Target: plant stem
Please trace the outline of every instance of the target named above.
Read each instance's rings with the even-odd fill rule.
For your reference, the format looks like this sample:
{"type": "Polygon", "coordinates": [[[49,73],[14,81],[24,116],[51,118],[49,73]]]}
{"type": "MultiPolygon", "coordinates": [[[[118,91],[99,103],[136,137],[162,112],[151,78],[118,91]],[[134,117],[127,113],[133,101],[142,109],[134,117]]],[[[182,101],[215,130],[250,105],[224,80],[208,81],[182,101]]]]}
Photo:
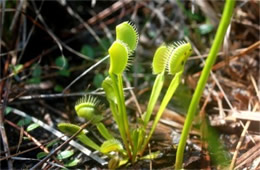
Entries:
{"type": "Polygon", "coordinates": [[[110,75],[110,76],[113,82],[114,87],[116,94],[118,110],[118,125],[121,136],[126,149],[129,157],[131,160],[132,156],[131,151],[130,152],[129,144],[127,140],[126,133],[127,135],[124,123],[125,122],[124,119],[124,112],[123,105],[125,105],[125,103],[123,103],[121,97],[120,93],[123,93],[121,92],[120,91],[118,85],[118,81],[116,77],[112,72],[110,75]]]}
{"type": "Polygon", "coordinates": [[[183,158],[183,154],[186,143],[187,137],[192,124],[193,119],[200,100],[200,98],[205,87],[210,71],[212,67],[215,62],[217,54],[220,48],[232,16],[233,10],[235,4],[235,0],[226,0],[224,10],[214,41],[211,49],[207,59],[201,75],[197,86],[193,96],[190,104],[185,122],[181,136],[180,142],[177,149],[177,152],[175,164],[175,169],[181,169],[182,167],[183,158]]]}
{"type": "Polygon", "coordinates": [[[126,111],[125,102],[123,87],[122,75],[118,75],[118,84],[119,92],[121,100],[120,102],[121,102],[122,111],[123,117],[123,123],[125,126],[125,130],[129,141],[131,146],[131,148],[133,148],[133,144],[130,133],[128,120],[126,111]]]}
{"type": "Polygon", "coordinates": [[[148,104],[146,113],[144,115],[143,119],[144,123],[144,127],[146,127],[150,119],[152,112],[160,94],[164,81],[164,72],[159,74],[158,74],[155,80],[151,94],[148,104]]]}
{"type": "Polygon", "coordinates": [[[175,74],[174,78],[172,80],[164,97],[159,109],[157,113],[151,129],[148,136],[145,140],[142,150],[141,155],[143,154],[144,150],[150,139],[159,121],[161,116],[162,116],[163,112],[168,104],[173,95],[177,88],[180,82],[181,77],[183,72],[183,70],[175,74]]]}

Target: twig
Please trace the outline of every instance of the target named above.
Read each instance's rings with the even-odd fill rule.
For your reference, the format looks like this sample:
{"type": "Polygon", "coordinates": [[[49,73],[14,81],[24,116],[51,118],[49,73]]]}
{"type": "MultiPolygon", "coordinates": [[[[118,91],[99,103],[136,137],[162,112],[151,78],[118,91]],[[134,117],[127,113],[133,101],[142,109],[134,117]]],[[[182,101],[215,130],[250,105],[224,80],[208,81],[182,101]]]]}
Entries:
{"type": "MultiPolygon", "coordinates": [[[[252,164],[255,158],[256,159],[260,157],[260,143],[257,144],[242,155],[240,156],[236,162],[237,167],[236,165],[235,169],[242,169],[242,166],[245,166],[247,164],[252,165],[252,164]]],[[[245,167],[248,168],[250,167],[245,167]]]]}
{"type": "MultiPolygon", "coordinates": [[[[40,149],[42,149],[45,153],[49,153],[48,149],[43,146],[43,144],[42,144],[36,139],[32,136],[26,131],[23,130],[23,133],[33,141],[36,145],[40,147],[40,149]]],[[[5,122],[17,129],[21,131],[22,128],[21,128],[14,123],[6,119],[5,118],[5,122]]]]}
{"type": "MultiPolygon", "coordinates": [[[[6,157],[4,157],[2,158],[1,156],[0,161],[1,161],[14,157],[20,155],[31,151],[39,148],[41,146],[36,146],[31,148],[30,148],[26,150],[22,151],[18,153],[13,154],[6,157]]],[[[53,140],[49,142],[45,143],[47,144],[57,140],[56,138],[55,140],[53,140]]]]}
{"type": "Polygon", "coordinates": [[[75,79],[63,90],[63,94],[64,93],[76,82],[81,78],[87,74],[89,72],[100,64],[104,61],[109,58],[109,55],[106,56],[90,67],[75,79]]]}
{"type": "MultiPolygon", "coordinates": [[[[0,131],[2,139],[5,155],[8,156],[10,155],[9,145],[8,144],[8,140],[5,129],[4,124],[4,114],[6,103],[7,103],[8,95],[9,87],[8,89],[9,81],[7,81],[6,84],[6,91],[4,96],[4,90],[5,82],[1,82],[0,87],[0,102],[3,97],[3,101],[4,101],[2,106],[0,109],[0,131]]],[[[3,28],[2,30],[4,23],[5,13],[6,1],[1,1],[1,5],[0,22],[0,55],[2,51],[2,38],[3,28]]],[[[9,58],[8,56],[7,61],[4,65],[4,69],[0,69],[0,75],[2,75],[2,70],[4,76],[7,72],[9,64],[9,58]]],[[[12,161],[10,160],[8,160],[8,168],[11,169],[13,168],[12,161]]],[[[2,65],[1,63],[2,59],[0,61],[0,65],[2,65]]]]}
{"type": "Polygon", "coordinates": [[[247,121],[242,133],[241,134],[239,141],[236,147],[236,149],[233,156],[232,161],[230,165],[229,170],[233,170],[233,169],[235,165],[236,160],[238,153],[239,150],[242,144],[246,133],[249,126],[251,122],[252,121],[247,121]]]}
{"type": "MultiPolygon", "coordinates": [[[[139,117],[140,118],[141,118],[142,112],[141,108],[135,94],[134,93],[132,89],[129,90],[131,94],[137,109],[139,114],[138,113],[139,117]]],[[[129,81],[125,75],[123,75],[123,77],[126,83],[127,88],[131,88],[131,85],[129,81]]]]}

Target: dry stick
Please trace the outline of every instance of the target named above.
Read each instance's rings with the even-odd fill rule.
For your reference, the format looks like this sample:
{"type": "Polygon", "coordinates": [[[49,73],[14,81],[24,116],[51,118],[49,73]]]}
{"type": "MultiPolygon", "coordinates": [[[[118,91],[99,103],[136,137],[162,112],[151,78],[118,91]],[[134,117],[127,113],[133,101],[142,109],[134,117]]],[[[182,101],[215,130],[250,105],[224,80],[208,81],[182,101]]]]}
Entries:
{"type": "MultiPolygon", "coordinates": [[[[257,144],[250,149],[240,156],[236,162],[238,165],[234,168],[237,169],[242,169],[241,165],[242,166],[243,166],[247,164],[248,166],[248,164],[252,164],[254,161],[255,160],[260,157],[260,143],[257,144]]],[[[247,167],[246,167],[247,169],[249,168],[247,167]]]]}
{"type": "MultiPolygon", "coordinates": [[[[240,148],[245,137],[246,133],[248,133],[248,131],[247,130],[250,125],[251,121],[249,119],[246,123],[246,125],[242,127],[244,128],[242,133],[241,134],[238,144],[237,144],[235,152],[233,156],[232,161],[229,168],[231,170],[233,170],[235,165],[237,156],[240,148]]],[[[255,112],[257,108],[257,105],[255,105],[254,109],[253,107],[253,112],[255,112]]],[[[239,122],[243,125],[242,121],[239,122]]]]}
{"type": "MultiPolygon", "coordinates": [[[[20,129],[19,127],[20,135],[19,133],[20,138],[19,136],[19,141],[17,146],[16,153],[19,151],[20,147],[21,144],[23,140],[24,128],[25,127],[21,127],[20,129]]],[[[5,123],[7,121],[9,121],[5,119],[5,123]]]]}
{"type": "MultiPolygon", "coordinates": [[[[22,144],[20,145],[20,149],[23,148],[32,147],[30,146],[35,146],[35,143],[31,141],[32,142],[25,143],[27,144],[22,144]]],[[[15,151],[17,150],[17,146],[11,146],[9,147],[10,151],[10,152],[15,151]]],[[[44,139],[46,140],[41,140],[41,143],[45,143],[49,140],[44,139]]],[[[0,151],[0,155],[1,155],[5,153],[4,151],[0,151]]]]}
{"type": "MultiPolygon", "coordinates": [[[[133,98],[135,104],[137,108],[139,115],[138,113],[139,117],[141,117],[142,113],[142,111],[138,101],[135,94],[134,93],[132,89],[130,89],[130,92],[133,98]]],[[[131,88],[130,82],[129,81],[125,75],[123,75],[123,77],[126,83],[127,88],[131,88]]]]}
{"type": "Polygon", "coordinates": [[[67,140],[53,151],[50,153],[43,159],[38,163],[31,168],[29,169],[32,170],[37,169],[39,167],[45,162],[52,156],[58,152],[60,150],[74,138],[90,123],[90,121],[87,121],[89,122],[83,124],[79,130],[67,140]]]}
{"type": "MultiPolygon", "coordinates": [[[[0,102],[3,97],[4,102],[2,103],[4,103],[0,109],[0,131],[2,139],[5,155],[8,156],[10,155],[9,145],[8,144],[8,140],[5,129],[4,124],[4,115],[5,107],[7,102],[8,94],[9,88],[8,90],[9,81],[7,81],[5,86],[5,82],[1,82],[0,87],[0,102]],[[2,90],[4,89],[4,85],[6,89],[6,91],[2,90]],[[5,91],[5,96],[4,94],[5,91]]],[[[2,38],[3,28],[2,30],[4,23],[5,9],[6,1],[1,1],[1,6],[0,23],[0,55],[2,51],[2,38]]],[[[7,62],[4,64],[3,75],[6,75],[9,65],[9,57],[7,57],[7,62]]],[[[12,161],[10,160],[8,160],[8,168],[11,169],[13,168],[12,161]]],[[[2,69],[0,69],[0,74],[2,74],[2,69]]],[[[0,65],[2,65],[1,63],[2,59],[0,59],[0,65]]]]}
{"type": "Polygon", "coordinates": [[[64,87],[63,93],[64,93],[76,82],[81,78],[87,74],[89,72],[100,64],[104,61],[109,58],[109,55],[106,56],[90,67],[86,70],[80,75],[75,79],[65,88],[64,87]]]}
{"type": "MultiPolygon", "coordinates": [[[[13,157],[16,156],[26,153],[39,148],[41,146],[36,146],[34,147],[33,147],[29,149],[22,151],[18,153],[16,153],[12,155],[10,155],[6,157],[0,158],[0,161],[2,161],[13,157]]],[[[52,142],[54,142],[60,138],[56,139],[55,139],[49,142],[46,142],[46,144],[48,144],[52,142]]]]}
{"type": "MultiPolygon", "coordinates": [[[[8,157],[10,156],[10,151],[8,143],[8,139],[7,137],[5,128],[4,123],[4,114],[7,102],[7,99],[9,91],[8,84],[9,84],[9,80],[8,78],[5,86],[5,81],[1,82],[0,85],[0,102],[1,100],[4,95],[3,103],[0,108],[0,131],[4,148],[5,156],[8,157]],[[2,92],[4,87],[6,88],[5,95],[2,92]]],[[[12,169],[12,161],[10,160],[8,160],[8,168],[11,169],[12,169]]],[[[7,59],[6,65],[9,65],[9,59],[7,59]]],[[[6,73],[8,71],[6,71],[7,69],[6,68],[4,72],[6,73]]]]}
{"type": "MultiPolygon", "coordinates": [[[[47,148],[42,145],[44,144],[42,144],[36,139],[32,136],[26,131],[23,130],[23,133],[33,141],[36,145],[40,147],[40,149],[42,149],[45,153],[49,153],[48,149],[47,148]]],[[[5,118],[5,122],[17,129],[21,131],[22,128],[18,126],[14,123],[6,119],[5,118]]]]}
{"type": "Polygon", "coordinates": [[[251,122],[252,121],[247,121],[242,133],[239,140],[238,144],[237,144],[235,152],[233,156],[232,161],[230,165],[229,170],[233,170],[233,169],[235,165],[236,160],[238,153],[239,150],[242,144],[246,133],[249,126],[251,122]]]}

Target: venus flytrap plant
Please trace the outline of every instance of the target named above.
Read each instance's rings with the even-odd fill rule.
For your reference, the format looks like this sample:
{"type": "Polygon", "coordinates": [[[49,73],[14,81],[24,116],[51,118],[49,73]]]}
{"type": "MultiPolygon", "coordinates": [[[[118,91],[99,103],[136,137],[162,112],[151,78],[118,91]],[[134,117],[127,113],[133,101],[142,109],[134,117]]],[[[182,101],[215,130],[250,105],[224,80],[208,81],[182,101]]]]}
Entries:
{"type": "MultiPolygon", "coordinates": [[[[105,92],[107,100],[109,104],[112,115],[118,127],[123,144],[111,134],[101,121],[103,119],[101,106],[99,107],[100,103],[97,99],[89,96],[82,98],[76,103],[75,108],[77,115],[84,118],[96,126],[99,132],[104,138],[105,140],[100,147],[82,132],[76,137],[85,145],[97,150],[111,158],[108,165],[110,169],[114,169],[130,161],[133,163],[140,159],[152,158],[159,153],[154,153],[144,156],[143,154],[159,120],[173,95],[179,85],[184,68],[184,65],[191,52],[191,44],[183,42],[178,42],[172,45],[161,45],[156,51],[152,62],[153,73],[157,75],[155,81],[148,104],[146,111],[142,116],[142,119],[135,129],[130,129],[126,110],[124,93],[123,88],[122,74],[129,65],[129,58],[133,53],[137,46],[138,40],[138,34],[134,25],[128,22],[124,22],[116,27],[116,39],[110,47],[108,51],[110,58],[109,76],[102,82],[102,86],[105,92]],[[146,132],[147,126],[150,120],[152,112],[161,92],[164,82],[166,72],[174,76],[169,86],[154,120],[151,130],[147,136],[146,132]]],[[[60,130],[70,135],[72,135],[79,127],[75,125],[66,123],[62,123],[58,125],[60,130]]]]}

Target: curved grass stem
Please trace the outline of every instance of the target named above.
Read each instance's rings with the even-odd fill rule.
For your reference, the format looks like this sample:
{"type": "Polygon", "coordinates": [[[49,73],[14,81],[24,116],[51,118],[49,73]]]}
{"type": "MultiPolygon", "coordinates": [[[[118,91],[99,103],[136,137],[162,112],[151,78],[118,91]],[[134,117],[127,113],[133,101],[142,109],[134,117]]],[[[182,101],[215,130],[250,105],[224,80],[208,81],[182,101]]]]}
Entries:
{"type": "Polygon", "coordinates": [[[206,84],[210,71],[212,67],[215,62],[217,54],[220,48],[232,16],[233,10],[235,4],[235,0],[226,0],[224,10],[214,41],[211,49],[207,59],[195,91],[190,104],[185,122],[181,136],[180,142],[177,149],[177,152],[175,164],[175,169],[181,169],[182,167],[184,149],[186,144],[187,137],[192,124],[193,119],[195,115],[199,102],[201,96],[206,84]]]}

